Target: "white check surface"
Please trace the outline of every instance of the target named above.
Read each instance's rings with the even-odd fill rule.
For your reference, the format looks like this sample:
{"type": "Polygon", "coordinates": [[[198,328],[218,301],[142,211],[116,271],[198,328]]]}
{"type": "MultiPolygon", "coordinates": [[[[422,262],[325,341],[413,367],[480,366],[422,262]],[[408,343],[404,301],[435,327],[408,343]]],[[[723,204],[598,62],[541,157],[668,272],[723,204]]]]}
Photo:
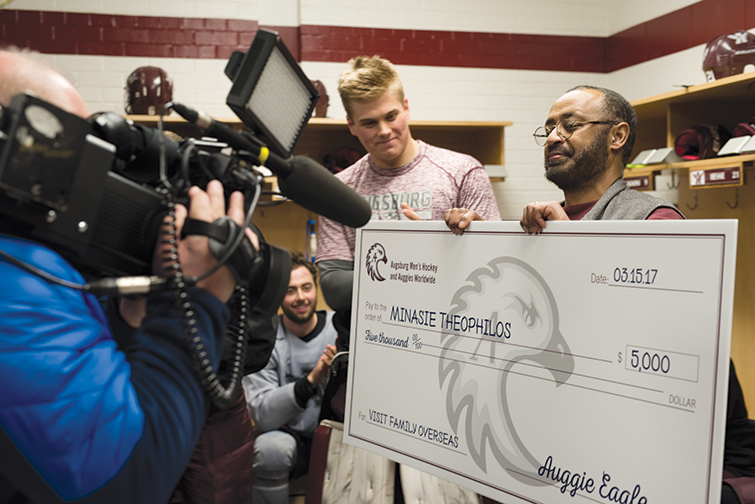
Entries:
{"type": "Polygon", "coordinates": [[[441,222],[372,222],[357,232],[350,358],[344,440],[349,443],[457,483],[504,503],[618,502],[636,504],[715,503],[720,497],[736,244],[736,220],[694,221],[550,222],[546,232],[535,237],[524,234],[517,223],[475,222],[465,236],[453,236],[441,222]]]}

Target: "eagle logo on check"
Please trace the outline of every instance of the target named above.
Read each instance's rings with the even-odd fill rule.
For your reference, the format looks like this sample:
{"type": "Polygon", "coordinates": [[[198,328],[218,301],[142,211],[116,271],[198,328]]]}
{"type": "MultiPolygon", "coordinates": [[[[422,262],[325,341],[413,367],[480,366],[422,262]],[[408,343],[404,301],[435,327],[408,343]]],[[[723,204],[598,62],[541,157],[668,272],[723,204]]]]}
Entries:
{"type": "Polygon", "coordinates": [[[375,243],[368,250],[365,264],[368,276],[374,281],[384,281],[385,279],[380,273],[378,269],[378,263],[387,263],[387,258],[385,249],[381,243],[375,243]]]}
{"type": "Polygon", "coordinates": [[[445,328],[440,336],[442,348],[439,363],[439,383],[446,396],[446,412],[452,429],[467,445],[471,459],[485,473],[491,457],[514,477],[529,485],[546,484],[538,482],[537,471],[541,464],[529,450],[526,441],[529,437],[520,435],[529,426],[516,422],[515,407],[531,402],[530,387],[544,387],[549,390],[566,382],[574,371],[574,358],[566,341],[559,328],[559,313],[554,295],[542,276],[528,264],[517,258],[505,256],[496,258],[469,273],[464,285],[453,294],[448,317],[488,317],[490,328],[508,324],[509,330],[504,337],[494,331],[452,331],[445,328]]]}

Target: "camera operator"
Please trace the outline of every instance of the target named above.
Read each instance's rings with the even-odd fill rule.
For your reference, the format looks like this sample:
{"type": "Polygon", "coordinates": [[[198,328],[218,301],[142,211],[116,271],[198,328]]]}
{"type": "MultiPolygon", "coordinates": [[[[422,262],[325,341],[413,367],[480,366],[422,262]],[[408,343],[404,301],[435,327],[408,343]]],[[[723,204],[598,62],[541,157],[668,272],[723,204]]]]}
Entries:
{"type": "MultiPolygon", "coordinates": [[[[0,502],[94,502],[166,503],[190,458],[210,404],[195,376],[173,292],[152,293],[148,298],[146,314],[131,346],[118,351],[99,301],[89,293],[50,282],[5,260],[0,260],[0,379],[5,387],[0,402],[0,502]]],[[[0,103],[7,105],[12,95],[26,91],[83,118],[88,114],[83,99],[69,82],[35,54],[4,49],[0,53],[0,103]]],[[[217,370],[230,311],[225,307],[235,288],[234,276],[225,266],[187,291],[200,337],[213,368],[217,370]]],[[[54,251],[23,238],[23,228],[0,215],[0,251],[65,281],[84,284],[81,274],[54,251]]],[[[175,214],[177,238],[187,217],[210,222],[226,214],[222,183],[213,180],[204,191],[194,186],[189,192],[190,210],[178,205],[175,214]]],[[[192,236],[175,240],[184,276],[200,276],[216,263],[206,237],[192,236]]],[[[230,198],[227,215],[241,225],[243,218],[243,195],[235,192],[230,198]]],[[[258,247],[257,238],[247,231],[249,238],[258,247]]]]}

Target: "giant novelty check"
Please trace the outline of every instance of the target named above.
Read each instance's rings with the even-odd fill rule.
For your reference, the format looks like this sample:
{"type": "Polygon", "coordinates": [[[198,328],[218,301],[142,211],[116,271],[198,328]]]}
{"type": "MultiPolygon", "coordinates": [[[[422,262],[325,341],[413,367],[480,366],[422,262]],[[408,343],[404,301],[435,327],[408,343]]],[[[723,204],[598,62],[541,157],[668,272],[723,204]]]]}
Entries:
{"type": "Polygon", "coordinates": [[[543,235],[527,236],[516,223],[475,222],[464,236],[454,236],[443,223],[375,222],[357,231],[351,341],[344,437],[347,442],[459,484],[504,503],[711,504],[720,500],[735,262],[737,221],[550,222],[543,235]]]}

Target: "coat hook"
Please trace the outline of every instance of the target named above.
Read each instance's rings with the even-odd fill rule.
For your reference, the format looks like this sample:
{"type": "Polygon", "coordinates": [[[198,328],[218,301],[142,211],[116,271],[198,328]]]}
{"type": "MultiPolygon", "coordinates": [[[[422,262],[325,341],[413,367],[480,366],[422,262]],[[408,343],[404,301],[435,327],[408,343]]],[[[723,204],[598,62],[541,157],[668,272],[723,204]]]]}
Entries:
{"type": "Polygon", "coordinates": [[[727,206],[732,209],[733,209],[737,208],[739,201],[738,202],[739,196],[739,187],[736,187],[735,192],[735,201],[733,205],[728,202],[726,202],[727,206]]]}
{"type": "Polygon", "coordinates": [[[696,191],[694,191],[694,206],[690,206],[689,203],[686,203],[686,205],[689,209],[694,211],[698,206],[698,192],[696,191]]]}
{"type": "Polygon", "coordinates": [[[676,176],[676,170],[672,170],[671,173],[671,181],[670,185],[669,183],[666,184],[668,189],[670,190],[677,189],[679,186],[680,182],[676,179],[675,174],[676,176]]]}

